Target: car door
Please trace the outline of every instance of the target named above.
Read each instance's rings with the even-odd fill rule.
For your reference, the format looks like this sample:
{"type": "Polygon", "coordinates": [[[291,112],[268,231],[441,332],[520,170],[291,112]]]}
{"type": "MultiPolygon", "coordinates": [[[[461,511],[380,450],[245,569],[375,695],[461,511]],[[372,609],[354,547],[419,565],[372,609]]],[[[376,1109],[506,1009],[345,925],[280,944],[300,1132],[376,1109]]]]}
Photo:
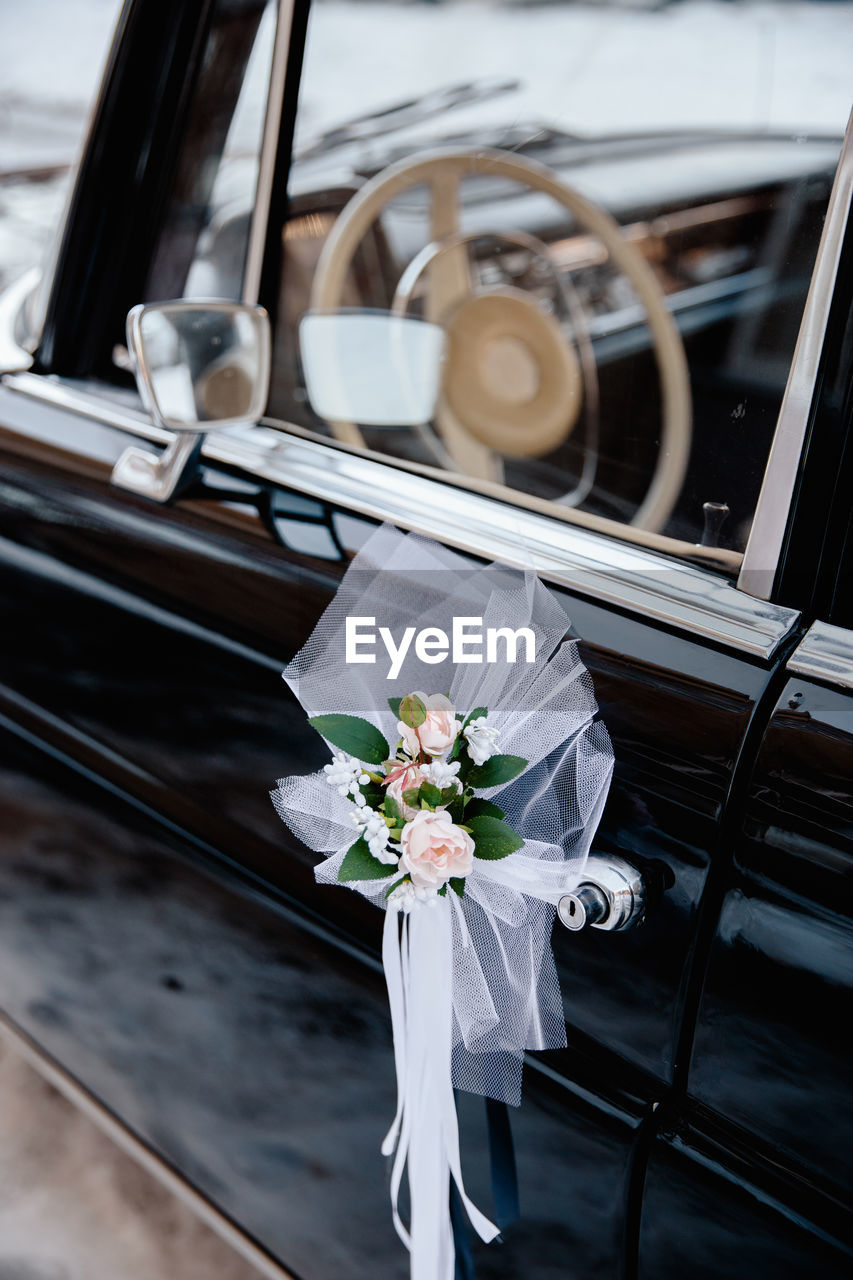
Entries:
{"type": "MultiPolygon", "coordinates": [[[[306,13],[282,9],[263,82],[273,110],[257,140],[251,207],[226,223],[209,220],[211,172],[198,150],[218,157],[263,13],[260,6],[185,5],[164,24],[159,5],[130,5],[83,164],[34,369],[6,376],[0,389],[2,588],[2,907],[0,1001],[8,1034],[30,1040],[184,1180],[261,1265],[312,1277],[404,1276],[407,1265],[393,1232],[377,1147],[394,1106],[389,1024],[379,959],[377,914],[357,898],[316,886],[310,856],[281,826],[266,795],[277,777],[319,766],[325,754],[278,675],[307,637],[357,548],[380,519],[435,537],[479,557],[533,565],[554,588],[581,643],[616,754],[616,777],[595,848],[628,859],[643,875],[649,899],[643,924],[624,933],[555,931],[554,946],[566,1008],[568,1048],[529,1060],[522,1108],[512,1116],[523,1212],[501,1247],[477,1252],[481,1276],[634,1276],[637,1268],[646,1159],[688,1065],[714,904],[713,881],[740,815],[738,781],[778,700],[779,673],[799,635],[800,610],[739,591],[726,556],[670,557],[660,542],[565,519],[365,450],[352,450],[282,421],[206,438],[199,482],[167,507],[112,486],[111,469],[129,442],[164,442],[112,362],[126,308],[146,295],[183,291],[201,237],[238,235],[236,293],[259,287],[282,326],[294,264],[281,268],[287,169],[306,13]],[[234,49],[232,23],[243,14],[244,59],[231,64],[231,100],[214,132],[204,126],[222,90],[215,53],[234,49]]],[[[474,1198],[489,1202],[488,1138],[478,1099],[459,1100],[466,1171],[474,1198]]]]}

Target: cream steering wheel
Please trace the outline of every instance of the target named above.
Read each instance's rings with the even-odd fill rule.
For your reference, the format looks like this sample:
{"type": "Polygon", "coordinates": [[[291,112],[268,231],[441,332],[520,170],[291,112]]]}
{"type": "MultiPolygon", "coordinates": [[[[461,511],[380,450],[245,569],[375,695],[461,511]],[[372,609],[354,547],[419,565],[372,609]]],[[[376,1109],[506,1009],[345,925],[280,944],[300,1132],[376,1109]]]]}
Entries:
{"type": "MultiPolygon", "coordinates": [[[[661,386],[661,436],[655,470],[644,498],[630,524],[657,533],[666,522],[682,489],[689,456],[691,436],[691,402],[688,369],[683,345],[650,265],[624,237],[618,224],[609,214],[564,184],[544,165],[500,150],[436,150],[393,164],[368,181],[342,210],[325,242],[312,283],[311,309],[331,311],[340,307],[347,275],[357,248],[384,206],[400,193],[418,184],[428,184],[431,198],[430,234],[435,250],[428,269],[425,318],[444,327],[448,335],[448,355],[436,425],[447,453],[460,470],[479,479],[502,481],[501,453],[519,457],[540,455],[557,446],[573,428],[583,395],[578,359],[555,319],[523,291],[507,286],[475,291],[471,283],[465,237],[459,234],[459,184],[465,177],[498,177],[522,183],[555,199],[603,243],[612,261],[628,277],[644,307],[652,337],[661,386]]],[[[364,438],[355,423],[331,423],[336,438],[364,447],[364,438]]]]}

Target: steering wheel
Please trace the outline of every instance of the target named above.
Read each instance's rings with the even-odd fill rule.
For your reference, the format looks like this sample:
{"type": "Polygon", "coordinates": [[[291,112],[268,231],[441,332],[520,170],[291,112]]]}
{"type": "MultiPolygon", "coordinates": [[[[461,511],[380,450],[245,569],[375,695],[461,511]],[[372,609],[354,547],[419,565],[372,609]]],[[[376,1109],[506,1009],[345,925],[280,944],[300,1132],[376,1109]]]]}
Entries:
{"type": "MultiPolygon", "coordinates": [[[[546,453],[567,437],[574,425],[582,398],[579,362],[557,321],[524,291],[508,286],[474,289],[469,273],[466,237],[459,232],[459,184],[466,176],[505,178],[551,196],[603,243],[613,263],[629,278],[645,310],[652,337],[662,394],[661,435],[654,473],[644,498],[630,524],[655,533],[665,524],[682,489],[691,442],[691,399],[685,350],[652,269],[608,213],[579,194],[539,163],[500,150],[435,150],[391,165],[365,184],[340,213],[323,247],[312,284],[312,310],[340,309],[347,274],[358,246],[386,204],[408,188],[425,183],[430,189],[430,248],[424,318],[446,328],[448,352],[436,424],[448,455],[460,470],[479,479],[502,480],[500,454],[522,457],[546,453]]],[[[364,447],[364,438],[355,423],[331,423],[336,438],[364,447]]]]}

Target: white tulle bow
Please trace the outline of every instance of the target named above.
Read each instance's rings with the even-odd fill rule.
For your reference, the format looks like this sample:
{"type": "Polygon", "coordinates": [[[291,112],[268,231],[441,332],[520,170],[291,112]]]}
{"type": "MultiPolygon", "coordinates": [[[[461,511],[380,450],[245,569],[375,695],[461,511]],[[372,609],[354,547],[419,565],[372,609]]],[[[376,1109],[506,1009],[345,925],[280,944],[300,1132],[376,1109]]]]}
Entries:
{"type": "MultiPolygon", "coordinates": [[[[484,1241],[493,1239],[499,1231],[464,1195],[453,1086],[517,1105],[520,1101],[523,1052],[566,1045],[561,995],[550,940],[556,901],[577,884],[607,795],[613,763],[609,736],[599,720],[590,678],[573,642],[565,639],[569,623],[561,605],[533,574],[477,564],[439,545],[383,525],[358,553],[315,631],[283,675],[308,715],[343,713],[367,718],[392,742],[399,736],[388,699],[418,689],[444,688],[457,710],[488,706],[488,724],[500,730],[500,751],[527,759],[527,769],[507,786],[482,793],[498,805],[525,842],[519,851],[495,861],[476,858],[461,900],[453,891],[408,915],[386,909],[382,951],[391,1012],[398,1088],[397,1114],[381,1149],[393,1157],[391,1189],[394,1224],[411,1255],[411,1280],[452,1280],[454,1257],[448,1198],[452,1176],[473,1227],[484,1241]],[[535,661],[435,666],[409,652],[396,681],[388,681],[381,663],[352,665],[346,661],[345,630],[347,616],[371,617],[397,635],[414,623],[451,632],[453,617],[480,617],[485,627],[531,628],[536,638],[535,661]],[[398,1195],[405,1171],[409,1180],[411,1223],[407,1229],[398,1212],[398,1195]]],[[[281,780],[272,797],[280,815],[298,838],[327,857],[315,870],[319,882],[333,884],[353,838],[352,803],[329,788],[321,772],[281,780]]],[[[386,891],[400,875],[395,867],[386,879],[346,883],[384,909],[386,891]]]]}

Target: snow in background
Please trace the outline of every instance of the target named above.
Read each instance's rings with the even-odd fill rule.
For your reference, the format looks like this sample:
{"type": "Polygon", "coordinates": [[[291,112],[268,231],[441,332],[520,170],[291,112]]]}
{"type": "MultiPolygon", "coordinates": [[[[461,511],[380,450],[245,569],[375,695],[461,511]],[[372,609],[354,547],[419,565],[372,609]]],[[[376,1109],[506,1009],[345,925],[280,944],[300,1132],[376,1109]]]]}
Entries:
{"type": "MultiPolygon", "coordinates": [[[[543,123],[572,132],[593,133],[702,125],[842,133],[853,101],[853,2],[728,3],[723,0],[691,0],[661,8],[629,8],[600,4],[512,5],[485,0],[448,0],[435,4],[381,0],[314,0],[297,135],[299,143],[350,118],[455,83],[496,76],[520,80],[516,92],[435,118],[405,135],[414,145],[447,130],[517,124],[532,131],[543,123]]],[[[60,217],[69,180],[67,166],[73,164],[121,4],[117,0],[0,0],[0,287],[40,258],[60,217]]],[[[243,104],[235,145],[257,136],[265,77],[255,75],[248,101],[243,104]]]]}
{"type": "MultiPolygon", "coordinates": [[[[502,108],[502,119],[545,122],[572,132],[591,133],[708,124],[754,129],[791,128],[842,133],[853,102],[853,3],[726,3],[719,0],[691,0],[653,11],[584,4],[510,7],[478,0],[433,5],[319,0],[312,13],[304,75],[299,130],[300,139],[354,115],[444,85],[487,76],[517,77],[524,84],[502,108]]],[[[477,119],[476,114],[453,113],[453,123],[477,119]]],[[[494,121],[494,108],[484,108],[483,118],[494,121]]]]}

